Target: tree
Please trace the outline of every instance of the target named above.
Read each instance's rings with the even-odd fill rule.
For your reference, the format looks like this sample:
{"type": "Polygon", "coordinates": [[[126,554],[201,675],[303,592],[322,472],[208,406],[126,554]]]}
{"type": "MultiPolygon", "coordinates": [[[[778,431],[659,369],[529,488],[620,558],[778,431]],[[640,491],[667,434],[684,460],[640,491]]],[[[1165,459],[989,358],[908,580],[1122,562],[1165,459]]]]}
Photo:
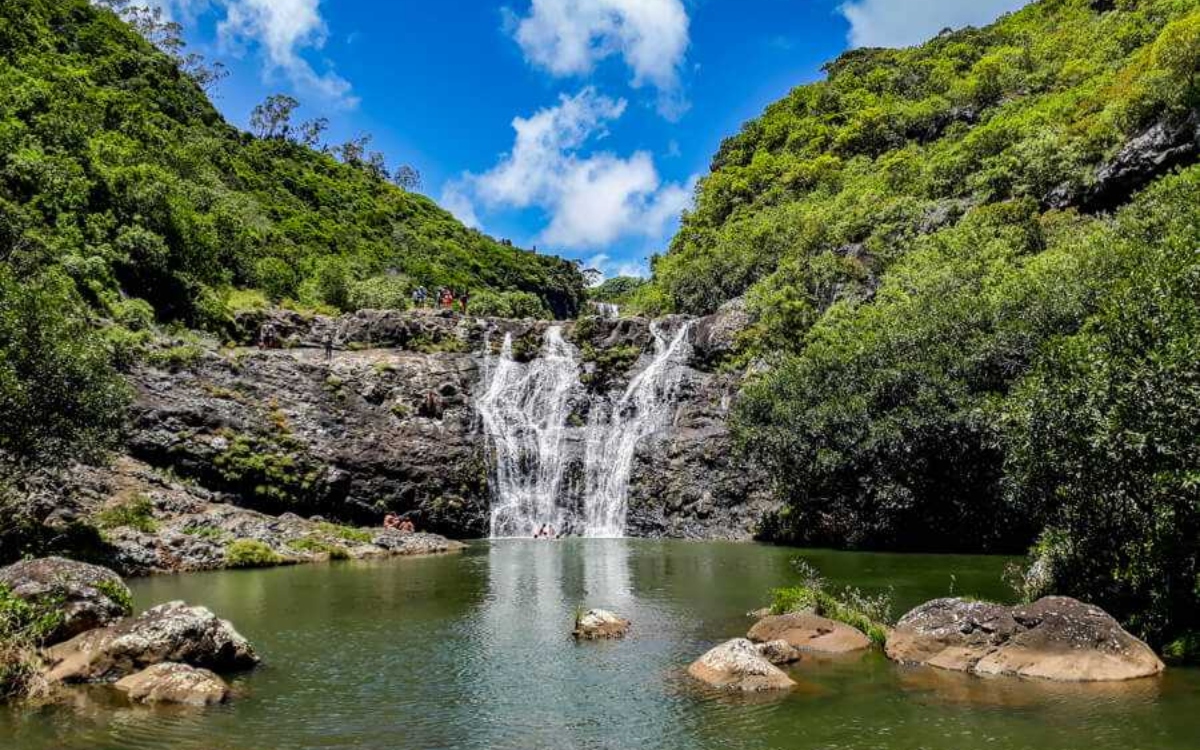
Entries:
{"type": "Polygon", "coordinates": [[[334,149],[335,153],[339,156],[343,163],[355,166],[359,166],[363,164],[366,152],[366,148],[373,138],[373,136],[366,134],[362,134],[357,137],[349,140],[334,149]]]}
{"type": "Polygon", "coordinates": [[[189,53],[180,63],[182,70],[203,90],[210,91],[215,85],[229,76],[229,72],[224,64],[218,61],[209,65],[203,55],[196,53],[189,53]]]}
{"type": "Polygon", "coordinates": [[[410,165],[404,164],[396,168],[392,175],[392,180],[394,184],[403,189],[410,192],[416,191],[420,189],[422,185],[422,177],[419,171],[410,165]]]}
{"type": "Polygon", "coordinates": [[[322,134],[328,129],[329,125],[328,119],[324,117],[306,121],[299,126],[298,131],[298,139],[301,144],[311,148],[316,148],[320,143],[322,134]]]}
{"type": "Polygon", "coordinates": [[[264,139],[287,139],[292,131],[291,118],[294,112],[299,106],[299,102],[291,96],[280,94],[268,96],[265,102],[255,107],[251,115],[250,124],[256,135],[264,139]]]}

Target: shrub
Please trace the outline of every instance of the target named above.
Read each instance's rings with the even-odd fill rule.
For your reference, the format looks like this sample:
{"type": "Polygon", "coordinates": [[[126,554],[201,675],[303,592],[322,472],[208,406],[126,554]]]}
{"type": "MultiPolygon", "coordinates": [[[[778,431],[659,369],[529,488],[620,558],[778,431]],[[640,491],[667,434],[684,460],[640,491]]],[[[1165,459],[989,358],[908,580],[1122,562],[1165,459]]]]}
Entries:
{"type": "Polygon", "coordinates": [[[151,499],[145,496],[140,495],[134,499],[103,509],[96,517],[96,525],[102,529],[130,528],[143,533],[154,533],[158,528],[158,524],[154,517],[154,505],[151,499]]]}
{"type": "Polygon", "coordinates": [[[225,561],[229,568],[259,568],[276,566],[285,562],[284,558],[263,542],[249,539],[240,539],[231,543],[226,549],[225,561]]]}
{"type": "Polygon", "coordinates": [[[353,309],[404,310],[410,307],[412,283],[409,279],[399,276],[377,276],[351,283],[348,294],[349,305],[353,309]]]}
{"type": "Polygon", "coordinates": [[[62,616],[57,607],[49,603],[35,605],[13,595],[6,586],[0,585],[0,701],[35,698],[48,693],[49,687],[41,676],[40,663],[36,650],[45,636],[57,628],[62,616]]]}

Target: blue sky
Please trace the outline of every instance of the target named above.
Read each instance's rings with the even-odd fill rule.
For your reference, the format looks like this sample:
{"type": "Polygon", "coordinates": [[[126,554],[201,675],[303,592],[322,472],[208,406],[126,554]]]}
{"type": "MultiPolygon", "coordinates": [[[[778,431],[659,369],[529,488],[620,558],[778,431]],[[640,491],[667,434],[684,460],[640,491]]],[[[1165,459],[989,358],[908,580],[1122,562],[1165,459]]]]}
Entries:
{"type": "Polygon", "coordinates": [[[290,93],[304,104],[300,119],[325,115],[331,122],[330,143],[368,132],[392,164],[411,163],[424,175],[423,191],[483,231],[529,247],[587,261],[609,275],[645,272],[648,255],[665,249],[693,190],[720,141],[794,86],[820,78],[820,66],[851,46],[903,46],[921,41],[945,27],[984,23],[1023,4],[1024,0],[570,0],[149,0],[183,23],[190,49],[227,64],[232,74],[215,90],[215,103],[231,121],[245,128],[252,107],[270,93],[290,93]]]}

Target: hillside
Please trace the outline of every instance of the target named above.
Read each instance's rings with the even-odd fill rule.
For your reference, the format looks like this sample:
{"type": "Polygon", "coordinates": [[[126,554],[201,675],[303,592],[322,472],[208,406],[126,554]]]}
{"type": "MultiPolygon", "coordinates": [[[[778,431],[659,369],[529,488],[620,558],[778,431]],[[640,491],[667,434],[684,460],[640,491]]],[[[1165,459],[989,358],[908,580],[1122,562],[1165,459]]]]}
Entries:
{"type": "Polygon", "coordinates": [[[1200,166],[1200,10],[1194,0],[1042,0],[985,28],[948,32],[912,50],[854,50],[826,67],[827,80],[797,88],[723,144],[669,253],[655,261],[653,283],[636,293],[642,309],[704,313],[738,297],[751,323],[729,368],[758,363],[738,405],[737,431],[746,453],[767,465],[784,510],[760,532],[764,538],[814,545],[930,551],[1033,551],[1036,562],[1021,585],[1029,596],[1051,591],[1079,596],[1126,617],[1138,631],[1177,654],[1195,648],[1200,620],[1200,481],[1200,312],[1200,166]]]}
{"type": "Polygon", "coordinates": [[[13,0],[0,6],[0,255],[19,276],[28,278],[60,268],[97,309],[119,315],[120,296],[150,301],[160,319],[219,329],[228,319],[229,289],[261,289],[269,298],[349,310],[404,298],[410,285],[532,292],[557,316],[574,315],[583,299],[583,278],[573,263],[525,252],[465,227],[431,200],[388,183],[362,156],[338,158],[283,137],[257,138],[226,124],[193,77],[113,13],[80,0],[13,0]]]}

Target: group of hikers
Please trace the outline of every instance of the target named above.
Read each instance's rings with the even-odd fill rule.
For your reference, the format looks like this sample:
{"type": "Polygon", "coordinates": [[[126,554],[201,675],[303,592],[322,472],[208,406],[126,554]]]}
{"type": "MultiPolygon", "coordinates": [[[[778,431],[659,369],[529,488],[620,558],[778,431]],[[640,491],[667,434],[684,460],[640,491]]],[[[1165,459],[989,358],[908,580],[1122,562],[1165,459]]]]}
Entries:
{"type": "Polygon", "coordinates": [[[394,513],[390,513],[385,516],[383,525],[385,529],[394,530],[404,533],[415,533],[415,526],[413,522],[406,518],[402,518],[394,513]]]}
{"type": "Polygon", "coordinates": [[[447,310],[460,309],[463,314],[467,314],[470,298],[470,294],[467,290],[457,291],[447,287],[440,287],[434,296],[423,286],[418,286],[412,293],[412,300],[415,307],[419,308],[432,307],[447,310]]]}

